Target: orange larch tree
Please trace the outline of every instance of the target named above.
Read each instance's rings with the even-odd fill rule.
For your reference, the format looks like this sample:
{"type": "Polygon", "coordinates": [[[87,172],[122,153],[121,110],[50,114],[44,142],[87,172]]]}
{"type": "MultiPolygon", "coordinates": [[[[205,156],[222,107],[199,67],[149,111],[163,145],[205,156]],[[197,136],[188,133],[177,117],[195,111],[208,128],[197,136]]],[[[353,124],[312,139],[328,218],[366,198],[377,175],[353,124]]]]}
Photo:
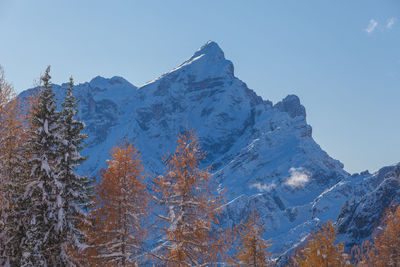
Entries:
{"type": "Polygon", "coordinates": [[[10,153],[12,147],[10,147],[10,140],[17,127],[16,124],[16,120],[17,116],[14,116],[17,110],[15,101],[12,103],[11,101],[14,97],[13,87],[6,81],[5,77],[4,72],[0,65],[0,185],[0,215],[2,214],[2,210],[7,206],[7,200],[5,194],[5,186],[7,178],[6,179],[10,163],[9,159],[12,155],[10,153]]]}
{"type": "Polygon", "coordinates": [[[241,227],[239,231],[239,236],[240,240],[237,246],[237,252],[235,256],[236,260],[242,265],[247,266],[269,266],[268,259],[269,254],[268,249],[271,245],[269,244],[269,240],[267,241],[262,238],[262,233],[265,231],[263,222],[261,221],[256,212],[252,211],[247,220],[241,227]]]}
{"type": "Polygon", "coordinates": [[[348,266],[352,266],[349,260],[349,256],[344,253],[344,246],[342,242],[335,244],[337,230],[335,228],[332,222],[328,221],[328,223],[321,227],[321,229],[315,233],[312,234],[310,238],[308,238],[305,245],[297,250],[292,260],[291,266],[309,267],[332,266],[336,267],[348,266]]]}
{"type": "Polygon", "coordinates": [[[143,241],[146,236],[145,223],[145,218],[148,208],[148,194],[144,182],[143,167],[137,149],[131,144],[126,143],[122,145],[114,147],[111,153],[111,158],[108,162],[108,167],[100,173],[100,180],[95,189],[96,193],[94,204],[94,209],[88,214],[92,224],[87,234],[89,246],[86,250],[85,256],[87,257],[84,261],[92,266],[134,266],[136,263],[136,257],[143,252],[143,241]]]}
{"type": "Polygon", "coordinates": [[[14,108],[15,104],[11,105],[9,104],[13,97],[13,87],[5,80],[3,68],[0,65],[0,265],[5,265],[8,260],[6,249],[6,241],[7,239],[5,231],[5,226],[7,214],[7,210],[9,209],[10,201],[7,193],[7,189],[11,164],[10,159],[13,155],[9,153],[12,152],[12,145],[10,148],[10,142],[12,135],[10,135],[10,130],[15,130],[15,120],[13,114],[16,109],[14,108]]]}
{"type": "Polygon", "coordinates": [[[387,211],[382,222],[382,227],[378,227],[378,232],[371,241],[366,241],[362,244],[361,248],[357,249],[358,261],[358,266],[375,266],[379,267],[390,266],[400,266],[400,206],[391,206],[387,211]]]}
{"type": "Polygon", "coordinates": [[[222,195],[217,192],[217,185],[213,180],[208,168],[203,169],[199,168],[199,162],[206,156],[200,149],[199,142],[193,131],[178,137],[177,146],[175,153],[165,158],[166,171],[165,175],[159,176],[154,179],[154,198],[164,209],[164,214],[158,214],[164,238],[155,256],[163,266],[210,266],[227,259],[227,252],[231,246],[230,232],[222,230],[216,230],[214,226],[219,223],[218,217],[223,200],[222,195]]]}
{"type": "MultiPolygon", "coordinates": [[[[16,97],[13,88],[5,79],[3,70],[0,65],[0,229],[1,235],[3,239],[0,243],[0,254],[4,264],[16,265],[21,255],[20,246],[20,242],[24,234],[23,228],[24,224],[21,219],[23,216],[21,211],[22,207],[21,198],[24,192],[25,180],[27,173],[27,164],[29,155],[26,151],[26,143],[29,125],[29,118],[31,109],[35,107],[34,98],[23,107],[20,102],[16,97]]],[[[3,265],[0,260],[0,265],[3,265]]]]}

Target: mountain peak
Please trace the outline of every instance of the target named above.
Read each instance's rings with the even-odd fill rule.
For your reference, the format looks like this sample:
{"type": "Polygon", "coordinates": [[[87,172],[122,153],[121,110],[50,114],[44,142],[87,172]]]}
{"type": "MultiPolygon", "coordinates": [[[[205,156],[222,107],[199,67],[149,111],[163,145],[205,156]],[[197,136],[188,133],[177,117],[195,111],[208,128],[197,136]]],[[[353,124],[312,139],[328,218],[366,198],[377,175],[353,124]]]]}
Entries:
{"type": "Polygon", "coordinates": [[[97,76],[90,80],[92,81],[88,82],[91,84],[106,83],[107,83],[107,79],[99,75],[97,76]]]}
{"type": "Polygon", "coordinates": [[[210,40],[205,44],[198,50],[195,53],[192,57],[191,59],[197,58],[198,57],[204,55],[210,58],[212,58],[216,60],[225,60],[224,53],[217,43],[213,41],[210,40]]]}
{"type": "Polygon", "coordinates": [[[101,76],[97,76],[93,78],[89,83],[92,87],[96,87],[103,88],[115,86],[119,87],[123,86],[132,87],[136,87],[130,83],[122,77],[118,76],[114,76],[111,78],[105,78],[101,76]]]}
{"type": "Polygon", "coordinates": [[[306,117],[306,113],[305,109],[303,105],[301,105],[300,100],[297,95],[289,95],[282,100],[275,105],[276,108],[283,112],[287,112],[292,118],[299,116],[303,116],[304,118],[306,117]]]}

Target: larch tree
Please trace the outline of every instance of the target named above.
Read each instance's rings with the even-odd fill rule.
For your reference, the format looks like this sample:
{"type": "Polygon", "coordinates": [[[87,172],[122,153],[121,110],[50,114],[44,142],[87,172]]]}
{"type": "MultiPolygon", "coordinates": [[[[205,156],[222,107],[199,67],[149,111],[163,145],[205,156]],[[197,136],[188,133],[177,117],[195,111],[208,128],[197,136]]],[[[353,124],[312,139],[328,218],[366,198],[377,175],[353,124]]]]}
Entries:
{"type": "Polygon", "coordinates": [[[364,266],[369,267],[375,266],[379,267],[390,266],[400,266],[400,206],[395,207],[390,207],[386,213],[382,222],[382,227],[379,227],[377,232],[371,242],[366,240],[358,250],[358,266],[364,266]]]}
{"type": "Polygon", "coordinates": [[[0,265],[5,265],[10,261],[6,251],[7,247],[6,224],[11,200],[7,191],[10,177],[10,172],[12,171],[14,155],[13,154],[14,147],[12,143],[14,141],[13,134],[17,128],[15,116],[16,110],[16,104],[12,102],[13,98],[13,87],[6,81],[2,67],[0,65],[0,265]]]}
{"type": "Polygon", "coordinates": [[[8,164],[8,156],[7,149],[9,136],[8,135],[8,131],[9,125],[5,122],[9,120],[9,112],[8,105],[12,97],[12,86],[6,81],[4,75],[4,71],[0,65],[0,264],[5,265],[7,258],[5,254],[6,242],[6,238],[4,230],[5,223],[6,217],[6,211],[8,207],[8,200],[6,195],[7,175],[6,167],[8,164]]]}
{"type": "Polygon", "coordinates": [[[21,266],[57,266],[61,265],[61,243],[59,231],[61,221],[59,218],[60,207],[62,202],[61,198],[62,186],[58,178],[58,166],[62,156],[59,150],[60,146],[60,141],[59,137],[60,129],[59,119],[60,115],[56,108],[55,95],[50,84],[49,66],[41,79],[43,83],[43,88],[39,93],[38,105],[32,116],[32,129],[27,144],[29,152],[32,156],[29,162],[30,172],[27,181],[24,195],[25,205],[25,219],[27,220],[24,239],[21,245],[22,251],[21,266]]]}
{"type": "Polygon", "coordinates": [[[332,222],[328,221],[328,223],[322,226],[320,230],[313,234],[307,240],[305,245],[297,250],[292,260],[291,266],[310,267],[331,266],[336,267],[348,266],[352,266],[349,260],[349,256],[344,253],[344,246],[342,242],[335,244],[337,230],[335,228],[332,222]]]}
{"type": "Polygon", "coordinates": [[[154,198],[164,209],[164,213],[158,214],[160,221],[160,226],[164,239],[154,256],[165,266],[190,266],[215,265],[219,261],[225,261],[231,244],[230,234],[226,231],[217,231],[214,226],[218,223],[218,217],[223,200],[222,196],[216,191],[217,187],[213,180],[208,168],[203,169],[199,168],[200,160],[204,159],[205,155],[200,149],[198,139],[192,131],[185,135],[179,136],[175,153],[171,155],[164,160],[166,171],[165,175],[159,176],[154,179],[154,198]]]}
{"type": "Polygon", "coordinates": [[[17,266],[22,255],[20,245],[24,236],[23,203],[22,198],[24,190],[24,185],[27,174],[27,163],[29,155],[26,152],[26,145],[27,135],[29,127],[28,118],[30,114],[30,109],[35,106],[33,102],[23,106],[15,96],[12,86],[5,81],[3,69],[0,66],[0,185],[0,202],[1,207],[0,214],[0,256],[0,265],[5,266],[9,265],[13,266],[17,266]]]}
{"type": "Polygon", "coordinates": [[[16,102],[10,102],[14,98],[14,94],[12,86],[7,82],[4,75],[4,71],[0,65],[0,186],[1,184],[0,191],[0,228],[4,223],[4,210],[8,205],[8,201],[5,190],[6,190],[7,177],[9,172],[11,161],[8,159],[12,156],[10,152],[12,148],[10,145],[10,141],[13,137],[10,132],[14,132],[17,127],[14,114],[16,113],[16,102]]]}
{"type": "Polygon", "coordinates": [[[269,254],[268,249],[270,246],[269,241],[264,240],[262,237],[262,233],[265,231],[264,226],[257,214],[253,210],[247,220],[241,227],[239,231],[239,242],[237,246],[237,252],[234,256],[240,265],[256,267],[259,266],[269,266],[268,258],[269,254]]]}
{"type": "Polygon", "coordinates": [[[74,253],[69,253],[69,251],[78,251],[84,249],[86,236],[84,231],[82,231],[82,227],[86,222],[86,214],[93,194],[92,182],[87,176],[81,176],[76,173],[76,168],[87,158],[80,155],[86,135],[82,133],[85,126],[83,122],[79,121],[76,117],[78,113],[78,100],[74,95],[72,91],[74,84],[71,76],[69,85],[66,90],[59,121],[59,137],[61,141],[59,149],[61,156],[57,171],[58,181],[60,191],[57,202],[58,206],[58,221],[56,229],[60,236],[61,248],[60,256],[63,264],[71,266],[76,264],[77,259],[74,259],[74,253]]]}
{"type": "Polygon", "coordinates": [[[111,158],[108,162],[108,167],[101,172],[99,182],[95,188],[96,196],[94,202],[94,206],[89,215],[92,225],[89,229],[88,236],[90,242],[85,254],[91,266],[136,266],[137,261],[136,259],[143,251],[143,241],[146,236],[145,219],[148,213],[148,206],[149,196],[144,183],[143,167],[137,149],[131,144],[126,143],[122,145],[114,147],[111,153],[111,158]]]}

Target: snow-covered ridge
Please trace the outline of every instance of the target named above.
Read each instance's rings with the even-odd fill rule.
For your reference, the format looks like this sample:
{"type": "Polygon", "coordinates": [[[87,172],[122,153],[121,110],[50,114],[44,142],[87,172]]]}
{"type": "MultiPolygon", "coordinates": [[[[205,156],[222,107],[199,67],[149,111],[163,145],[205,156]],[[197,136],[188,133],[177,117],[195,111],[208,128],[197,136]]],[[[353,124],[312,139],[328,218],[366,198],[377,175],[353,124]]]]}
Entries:
{"type": "MultiPolygon", "coordinates": [[[[75,86],[74,91],[80,100],[80,117],[87,125],[88,145],[83,154],[90,157],[80,169],[81,173],[94,175],[103,167],[112,147],[119,142],[126,140],[133,142],[140,150],[144,164],[150,175],[164,171],[161,161],[163,155],[174,150],[177,135],[191,129],[195,129],[200,139],[202,147],[207,153],[207,158],[202,165],[212,164],[214,174],[226,192],[227,203],[222,221],[226,225],[237,224],[248,215],[252,208],[258,211],[267,228],[266,237],[273,240],[272,252],[279,254],[293,247],[314,227],[327,220],[336,220],[344,201],[354,195],[357,202],[368,192],[372,192],[379,184],[369,182],[372,178],[367,175],[352,177],[343,169],[343,164],[329,156],[312,138],[312,128],[307,123],[305,109],[296,95],[290,95],[274,105],[270,101],[262,99],[243,82],[234,76],[234,68],[232,62],[226,59],[222,50],[215,42],[209,41],[183,63],[169,72],[138,88],[121,77],[104,78],[99,76],[88,82],[75,86]]],[[[56,96],[60,99],[67,85],[54,85],[56,96]]],[[[22,98],[35,92],[35,88],[20,93],[22,98]]]]}

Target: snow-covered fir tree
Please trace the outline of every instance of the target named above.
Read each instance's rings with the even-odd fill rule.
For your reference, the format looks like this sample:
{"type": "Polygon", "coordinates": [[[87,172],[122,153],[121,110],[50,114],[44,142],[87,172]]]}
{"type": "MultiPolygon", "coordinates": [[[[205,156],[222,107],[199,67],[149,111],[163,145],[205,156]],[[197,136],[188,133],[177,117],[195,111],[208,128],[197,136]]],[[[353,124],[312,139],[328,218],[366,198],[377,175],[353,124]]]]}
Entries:
{"type": "Polygon", "coordinates": [[[32,129],[27,143],[29,151],[32,157],[29,163],[30,171],[24,195],[24,199],[26,204],[25,215],[27,222],[24,241],[22,243],[22,253],[21,266],[60,266],[61,243],[62,241],[59,234],[60,226],[60,221],[62,201],[62,185],[58,178],[58,166],[61,161],[60,144],[60,123],[59,125],[60,115],[56,108],[55,95],[50,84],[49,66],[41,79],[43,83],[43,88],[39,94],[38,105],[32,117],[32,129]]]}
{"type": "Polygon", "coordinates": [[[92,185],[91,180],[87,177],[76,174],[75,169],[87,158],[80,155],[79,151],[83,150],[83,142],[86,137],[82,132],[85,126],[84,123],[76,119],[78,111],[77,107],[78,103],[78,99],[73,94],[72,89],[74,84],[71,76],[62,107],[60,122],[60,132],[61,146],[59,150],[62,156],[58,170],[58,180],[61,185],[61,194],[58,201],[58,219],[57,230],[60,234],[62,244],[61,251],[61,259],[63,264],[74,265],[76,261],[74,258],[74,253],[67,253],[73,251],[77,251],[83,248],[85,243],[85,234],[82,230],[82,225],[86,224],[86,215],[85,210],[87,210],[92,194],[92,185]]]}

